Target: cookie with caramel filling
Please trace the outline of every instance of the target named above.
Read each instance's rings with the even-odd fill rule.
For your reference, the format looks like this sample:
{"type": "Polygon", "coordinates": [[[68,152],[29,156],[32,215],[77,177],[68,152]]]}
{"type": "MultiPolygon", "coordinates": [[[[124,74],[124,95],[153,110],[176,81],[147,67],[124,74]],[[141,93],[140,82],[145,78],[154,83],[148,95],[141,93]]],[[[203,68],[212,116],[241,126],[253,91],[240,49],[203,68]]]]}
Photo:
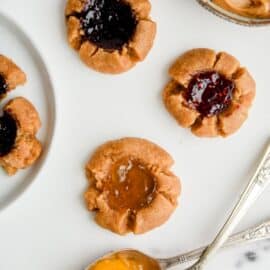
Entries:
{"type": "Polygon", "coordinates": [[[239,61],[231,55],[225,52],[217,53],[210,49],[193,49],[181,55],[171,67],[169,73],[171,77],[171,81],[167,84],[163,92],[163,100],[167,109],[182,127],[190,128],[193,133],[200,137],[212,137],[221,136],[226,137],[236,132],[242,125],[248,117],[248,112],[252,104],[256,91],[256,85],[254,80],[246,68],[240,66],[239,61]]]}
{"type": "Polygon", "coordinates": [[[68,41],[71,47],[78,52],[82,61],[88,66],[100,72],[115,74],[124,72],[130,69],[138,62],[143,61],[152,47],[156,33],[156,25],[149,17],[151,6],[149,0],[68,0],[65,11],[67,28],[68,41]]]}
{"type": "Polygon", "coordinates": [[[177,199],[180,193],[180,180],[169,170],[173,164],[173,160],[169,154],[158,146],[144,139],[130,138],[125,138],[118,140],[108,142],[98,148],[89,161],[86,166],[86,174],[90,183],[90,187],[85,194],[85,199],[88,209],[96,212],[96,220],[99,225],[114,232],[122,235],[131,232],[138,234],[142,234],[159,226],[166,222],[174,211],[177,205],[177,199]]]}
{"type": "Polygon", "coordinates": [[[0,100],[4,98],[7,94],[10,91],[14,89],[18,86],[23,85],[26,81],[26,74],[10,59],[5,56],[0,54],[0,100]]]}
{"type": "Polygon", "coordinates": [[[20,169],[24,169],[32,165],[39,158],[42,151],[42,145],[36,137],[36,135],[41,126],[41,122],[38,113],[32,104],[25,98],[19,97],[10,101],[5,105],[3,110],[4,112],[0,119],[0,164],[7,173],[9,175],[13,175],[20,169]]]}

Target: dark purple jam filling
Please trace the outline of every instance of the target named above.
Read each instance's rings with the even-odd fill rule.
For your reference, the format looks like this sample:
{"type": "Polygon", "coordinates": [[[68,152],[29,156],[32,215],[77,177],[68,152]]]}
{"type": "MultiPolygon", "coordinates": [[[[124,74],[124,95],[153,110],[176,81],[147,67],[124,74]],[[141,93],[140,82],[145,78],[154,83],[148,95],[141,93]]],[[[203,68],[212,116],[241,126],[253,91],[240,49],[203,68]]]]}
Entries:
{"type": "Polygon", "coordinates": [[[9,114],[5,113],[4,115],[0,117],[0,156],[3,156],[9,153],[13,147],[15,143],[17,132],[17,127],[16,122],[9,114]]]}
{"type": "Polygon", "coordinates": [[[81,23],[81,26],[84,32],[84,38],[92,42],[99,47],[104,49],[111,50],[120,50],[132,37],[135,31],[137,23],[136,18],[134,14],[130,5],[126,3],[122,0],[89,0],[83,12],[74,15],[79,18],[81,23]]]}
{"type": "Polygon", "coordinates": [[[201,115],[210,117],[211,116],[216,115],[228,108],[231,103],[235,86],[233,82],[222,75],[215,71],[207,71],[196,74],[191,80],[188,86],[185,97],[190,106],[197,110],[201,115]]]}
{"type": "Polygon", "coordinates": [[[5,95],[8,89],[8,87],[5,79],[0,73],[0,98],[5,95]]]}

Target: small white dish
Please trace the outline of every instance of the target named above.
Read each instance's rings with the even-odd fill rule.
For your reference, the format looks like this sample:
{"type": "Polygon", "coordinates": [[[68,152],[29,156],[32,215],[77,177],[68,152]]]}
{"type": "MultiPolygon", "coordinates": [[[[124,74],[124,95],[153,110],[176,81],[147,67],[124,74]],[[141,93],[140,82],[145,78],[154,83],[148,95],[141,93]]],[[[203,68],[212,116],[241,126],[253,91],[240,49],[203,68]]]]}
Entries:
{"type": "Polygon", "coordinates": [[[38,111],[40,115],[42,123],[42,127],[38,133],[38,137],[41,141],[43,146],[43,153],[41,157],[31,168],[20,171],[14,176],[10,177],[0,167],[0,212],[14,201],[27,189],[37,176],[42,167],[43,167],[49,151],[52,140],[55,127],[55,99],[52,82],[51,82],[49,74],[43,61],[38,51],[32,42],[16,23],[0,12],[0,34],[1,38],[0,49],[0,53],[12,59],[27,75],[27,82],[24,86],[20,87],[9,93],[7,97],[0,104],[0,112],[4,105],[9,100],[15,97],[22,96],[26,98],[32,102],[38,111]]]}
{"type": "Polygon", "coordinates": [[[210,0],[197,0],[198,3],[213,14],[227,21],[232,22],[237,24],[251,27],[266,26],[270,25],[270,19],[268,18],[255,18],[242,16],[232,12],[230,12],[224,9],[210,0]]]}

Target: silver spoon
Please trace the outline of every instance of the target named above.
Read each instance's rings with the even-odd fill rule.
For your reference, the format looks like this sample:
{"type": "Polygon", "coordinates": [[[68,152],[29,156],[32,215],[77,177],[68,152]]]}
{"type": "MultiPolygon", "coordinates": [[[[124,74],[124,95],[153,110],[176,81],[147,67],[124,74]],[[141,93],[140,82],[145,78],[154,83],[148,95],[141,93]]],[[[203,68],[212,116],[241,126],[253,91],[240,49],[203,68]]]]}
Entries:
{"type": "MultiPolygon", "coordinates": [[[[191,251],[174,257],[163,259],[155,259],[147,255],[135,250],[128,249],[108,254],[100,259],[92,263],[86,267],[86,270],[90,270],[98,261],[109,258],[117,256],[117,254],[127,254],[126,257],[133,257],[149,261],[150,260],[155,265],[157,270],[165,270],[175,266],[181,264],[191,263],[198,259],[199,259],[206,247],[202,247],[191,251]]],[[[247,244],[255,242],[262,240],[270,239],[270,220],[257,226],[253,227],[231,236],[224,245],[223,248],[231,247],[242,244],[247,244]]],[[[147,269],[143,268],[143,270],[149,270],[147,269]]]]}
{"type": "Polygon", "coordinates": [[[197,0],[198,3],[213,14],[221,18],[234,23],[246,26],[263,26],[270,25],[270,18],[262,19],[264,18],[250,18],[239,15],[225,10],[216,4],[211,0],[197,0]]]}
{"type": "MultiPolygon", "coordinates": [[[[164,259],[156,259],[135,250],[123,250],[108,254],[87,266],[86,270],[90,270],[94,265],[103,260],[117,257],[134,260],[142,263],[141,270],[164,270],[179,264],[191,262],[199,258],[208,259],[208,256],[217,251],[217,248],[224,247],[233,246],[237,244],[247,243],[270,238],[270,221],[263,223],[258,226],[249,229],[232,236],[227,239],[227,236],[238,223],[240,219],[246,212],[251,205],[262,192],[269,183],[270,175],[270,145],[268,145],[266,152],[259,166],[251,180],[245,192],[241,195],[240,200],[237,205],[225,226],[223,227],[222,232],[226,235],[220,235],[214,242],[214,247],[213,245],[206,248],[200,248],[193,251],[170,258],[164,259]]],[[[199,268],[190,268],[193,269],[201,269],[199,268]]]]}
{"type": "Polygon", "coordinates": [[[254,175],[249,182],[246,188],[241,195],[238,201],[226,222],[214,240],[206,249],[203,253],[198,262],[191,266],[188,270],[202,270],[205,264],[218,250],[225,243],[229,236],[249,209],[270,183],[270,144],[268,144],[266,151],[254,175]]]}
{"type": "MultiPolygon", "coordinates": [[[[252,227],[239,233],[230,236],[226,242],[221,248],[226,248],[235,246],[243,244],[248,244],[259,241],[263,240],[270,239],[270,220],[266,222],[254,227],[252,227]]],[[[202,247],[191,251],[174,257],[163,259],[157,259],[160,265],[162,270],[178,265],[178,264],[191,263],[199,259],[203,253],[206,247],[202,247]]]]}

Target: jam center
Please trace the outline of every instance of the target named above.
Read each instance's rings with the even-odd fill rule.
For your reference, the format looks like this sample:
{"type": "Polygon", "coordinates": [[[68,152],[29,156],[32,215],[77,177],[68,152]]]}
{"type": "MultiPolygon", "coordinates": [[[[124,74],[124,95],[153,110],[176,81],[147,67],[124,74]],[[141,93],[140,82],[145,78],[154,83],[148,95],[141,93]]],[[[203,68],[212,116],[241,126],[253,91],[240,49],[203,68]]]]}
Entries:
{"type": "Polygon", "coordinates": [[[130,5],[126,3],[122,0],[89,0],[89,1],[84,10],[78,16],[80,19],[82,28],[84,32],[84,37],[95,44],[99,47],[110,50],[114,50],[121,49],[131,38],[134,34],[137,22],[130,5]]]}
{"type": "Polygon", "coordinates": [[[3,95],[5,95],[7,91],[8,86],[7,85],[5,78],[0,74],[0,97],[3,95]]]}
{"type": "Polygon", "coordinates": [[[17,126],[15,121],[10,115],[5,113],[4,115],[0,117],[0,156],[3,156],[9,153],[11,150],[15,142],[17,131],[17,126]]]}
{"type": "Polygon", "coordinates": [[[108,199],[110,207],[117,210],[123,210],[129,209],[136,212],[138,210],[143,208],[147,206],[152,202],[156,188],[156,182],[153,176],[150,171],[141,164],[139,162],[128,159],[124,159],[114,165],[112,171],[112,176],[111,181],[107,181],[105,188],[109,195],[108,199]]]}
{"type": "Polygon", "coordinates": [[[216,115],[228,108],[231,103],[235,86],[233,82],[217,72],[213,71],[208,71],[200,73],[194,75],[190,82],[188,88],[186,92],[186,99],[191,107],[195,109],[199,112],[204,116],[211,116],[216,115]]]}

